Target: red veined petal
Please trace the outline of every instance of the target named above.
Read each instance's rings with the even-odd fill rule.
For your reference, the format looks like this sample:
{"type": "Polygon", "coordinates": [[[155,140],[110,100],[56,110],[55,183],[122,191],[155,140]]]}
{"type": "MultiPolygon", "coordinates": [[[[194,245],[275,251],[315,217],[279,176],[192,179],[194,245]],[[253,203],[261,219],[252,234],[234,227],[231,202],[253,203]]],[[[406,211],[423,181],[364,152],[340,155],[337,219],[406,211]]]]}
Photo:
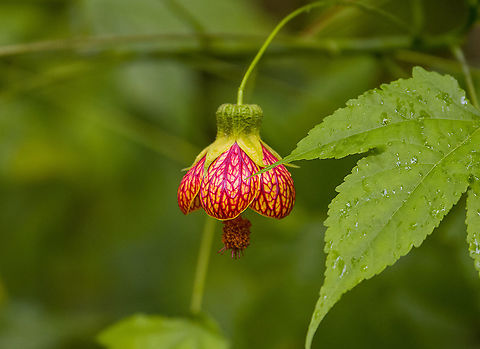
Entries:
{"type": "MultiPolygon", "coordinates": [[[[284,165],[280,165],[258,176],[260,179],[260,187],[259,194],[250,207],[257,212],[266,216],[279,219],[288,215],[292,210],[295,200],[295,189],[291,175],[284,165]]],[[[264,159],[264,164],[268,166],[278,161],[278,159],[266,148],[262,144],[262,148],[264,159]]]]}
{"type": "Polygon", "coordinates": [[[177,193],[178,204],[181,210],[185,215],[196,210],[201,207],[199,199],[198,194],[203,177],[204,171],[204,166],[206,157],[204,157],[191,167],[185,175],[182,180],[179,186],[177,193]]]}
{"type": "Polygon", "coordinates": [[[201,185],[200,194],[201,203],[206,213],[213,217],[221,220],[232,219],[236,217],[248,207],[258,194],[259,184],[259,177],[247,178],[258,171],[258,167],[235,142],[230,148],[219,156],[210,166],[201,185]]]}
{"type": "Polygon", "coordinates": [[[190,212],[192,212],[196,210],[202,208],[200,198],[198,194],[198,192],[193,202],[191,205],[190,210],[190,212]]]}

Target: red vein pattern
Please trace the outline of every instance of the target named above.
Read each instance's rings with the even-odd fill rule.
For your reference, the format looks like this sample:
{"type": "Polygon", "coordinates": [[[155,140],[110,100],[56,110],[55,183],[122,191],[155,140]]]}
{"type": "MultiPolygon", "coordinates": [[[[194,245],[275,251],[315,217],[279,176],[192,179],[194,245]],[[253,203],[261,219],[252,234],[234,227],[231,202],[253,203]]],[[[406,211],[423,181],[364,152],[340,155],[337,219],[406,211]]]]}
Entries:
{"type": "Polygon", "coordinates": [[[232,219],[236,217],[248,207],[258,194],[260,180],[258,176],[250,178],[247,178],[258,171],[258,167],[239,146],[236,141],[230,148],[219,156],[209,167],[200,188],[200,197],[201,203],[206,213],[215,218],[222,220],[232,219]]]}
{"type": "Polygon", "coordinates": [[[201,204],[197,194],[198,194],[203,179],[204,173],[204,167],[206,156],[205,156],[195,164],[184,176],[179,186],[177,193],[177,197],[179,206],[181,210],[184,214],[187,214],[201,208],[201,204]]]}
{"type": "MultiPolygon", "coordinates": [[[[260,184],[260,191],[258,196],[252,203],[250,207],[257,212],[266,216],[279,219],[283,218],[291,212],[295,201],[295,189],[291,175],[284,165],[280,165],[260,175],[261,179],[260,184]]],[[[276,157],[262,145],[264,159],[263,160],[266,166],[273,164],[279,160],[276,157]]]]}

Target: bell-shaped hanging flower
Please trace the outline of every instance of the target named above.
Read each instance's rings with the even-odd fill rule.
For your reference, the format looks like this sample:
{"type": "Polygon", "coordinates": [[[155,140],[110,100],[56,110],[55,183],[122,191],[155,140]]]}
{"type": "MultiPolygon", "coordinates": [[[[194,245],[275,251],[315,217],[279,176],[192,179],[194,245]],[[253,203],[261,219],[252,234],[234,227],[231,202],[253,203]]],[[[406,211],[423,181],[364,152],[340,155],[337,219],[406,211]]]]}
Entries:
{"type": "MultiPolygon", "coordinates": [[[[178,205],[185,215],[202,207],[207,214],[217,219],[225,221],[225,228],[234,223],[228,221],[236,218],[249,207],[262,215],[279,219],[288,215],[292,210],[295,199],[295,191],[292,178],[285,166],[281,165],[259,175],[251,177],[261,169],[278,161],[280,157],[274,150],[261,140],[259,133],[263,113],[259,105],[222,104],[217,111],[217,136],[215,142],[203,150],[197,157],[194,163],[183,178],[178,189],[178,205]]],[[[225,248],[232,250],[232,255],[237,256],[244,248],[231,248],[224,240],[225,248]]]]}

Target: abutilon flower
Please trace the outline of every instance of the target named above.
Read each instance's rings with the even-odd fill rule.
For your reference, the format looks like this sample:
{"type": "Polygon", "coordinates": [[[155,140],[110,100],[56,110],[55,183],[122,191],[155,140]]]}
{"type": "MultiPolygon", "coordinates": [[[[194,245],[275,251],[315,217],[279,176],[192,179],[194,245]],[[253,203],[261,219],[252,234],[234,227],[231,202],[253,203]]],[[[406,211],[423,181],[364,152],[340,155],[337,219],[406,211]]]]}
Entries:
{"type": "Polygon", "coordinates": [[[288,215],[292,210],[295,199],[295,191],[292,178],[285,166],[281,165],[259,175],[251,176],[261,169],[278,161],[281,157],[261,139],[259,133],[263,113],[259,105],[222,104],[217,111],[217,133],[216,140],[199,154],[193,164],[183,178],[177,192],[178,204],[183,213],[187,214],[201,208],[209,215],[224,222],[223,237],[224,248],[219,251],[232,250],[232,257],[238,257],[249,244],[250,222],[238,216],[249,207],[264,216],[280,219],[288,215]]]}

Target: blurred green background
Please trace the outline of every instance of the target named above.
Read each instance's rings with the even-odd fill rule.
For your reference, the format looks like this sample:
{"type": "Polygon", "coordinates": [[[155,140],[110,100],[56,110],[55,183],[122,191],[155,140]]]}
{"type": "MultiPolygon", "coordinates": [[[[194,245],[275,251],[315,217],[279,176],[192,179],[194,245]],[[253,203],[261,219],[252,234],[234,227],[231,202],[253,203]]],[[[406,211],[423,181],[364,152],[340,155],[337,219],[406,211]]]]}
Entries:
{"type": "MultiPolygon", "coordinates": [[[[23,0],[0,0],[0,349],[100,348],[94,338],[105,327],[133,313],[187,316],[201,232],[205,220],[203,211],[185,217],[177,207],[176,192],[185,167],[189,166],[199,151],[213,140],[215,133],[215,110],[221,103],[232,103],[244,70],[270,29],[287,13],[308,2],[299,0],[23,0]]],[[[338,8],[313,12],[296,20],[273,43],[247,90],[246,102],[261,104],[264,111],[263,139],[283,155],[288,154],[308,130],[348,100],[381,83],[408,76],[414,64],[456,76],[464,88],[460,65],[451,57],[448,39],[462,40],[476,83],[480,87],[480,26],[475,25],[474,1],[462,0],[369,1],[406,21],[412,30],[410,34],[381,17],[352,8],[338,8]]],[[[302,162],[292,171],[297,191],[296,205],[290,216],[280,221],[246,213],[252,224],[251,244],[241,261],[212,253],[203,309],[216,320],[235,348],[301,348],[324,272],[323,224],[330,199],[359,156],[339,160],[302,162]]],[[[314,348],[480,348],[480,281],[466,250],[463,199],[428,240],[385,272],[350,291],[323,321],[314,340],[314,348]]],[[[221,223],[217,223],[213,251],[221,248],[221,223]]]]}

